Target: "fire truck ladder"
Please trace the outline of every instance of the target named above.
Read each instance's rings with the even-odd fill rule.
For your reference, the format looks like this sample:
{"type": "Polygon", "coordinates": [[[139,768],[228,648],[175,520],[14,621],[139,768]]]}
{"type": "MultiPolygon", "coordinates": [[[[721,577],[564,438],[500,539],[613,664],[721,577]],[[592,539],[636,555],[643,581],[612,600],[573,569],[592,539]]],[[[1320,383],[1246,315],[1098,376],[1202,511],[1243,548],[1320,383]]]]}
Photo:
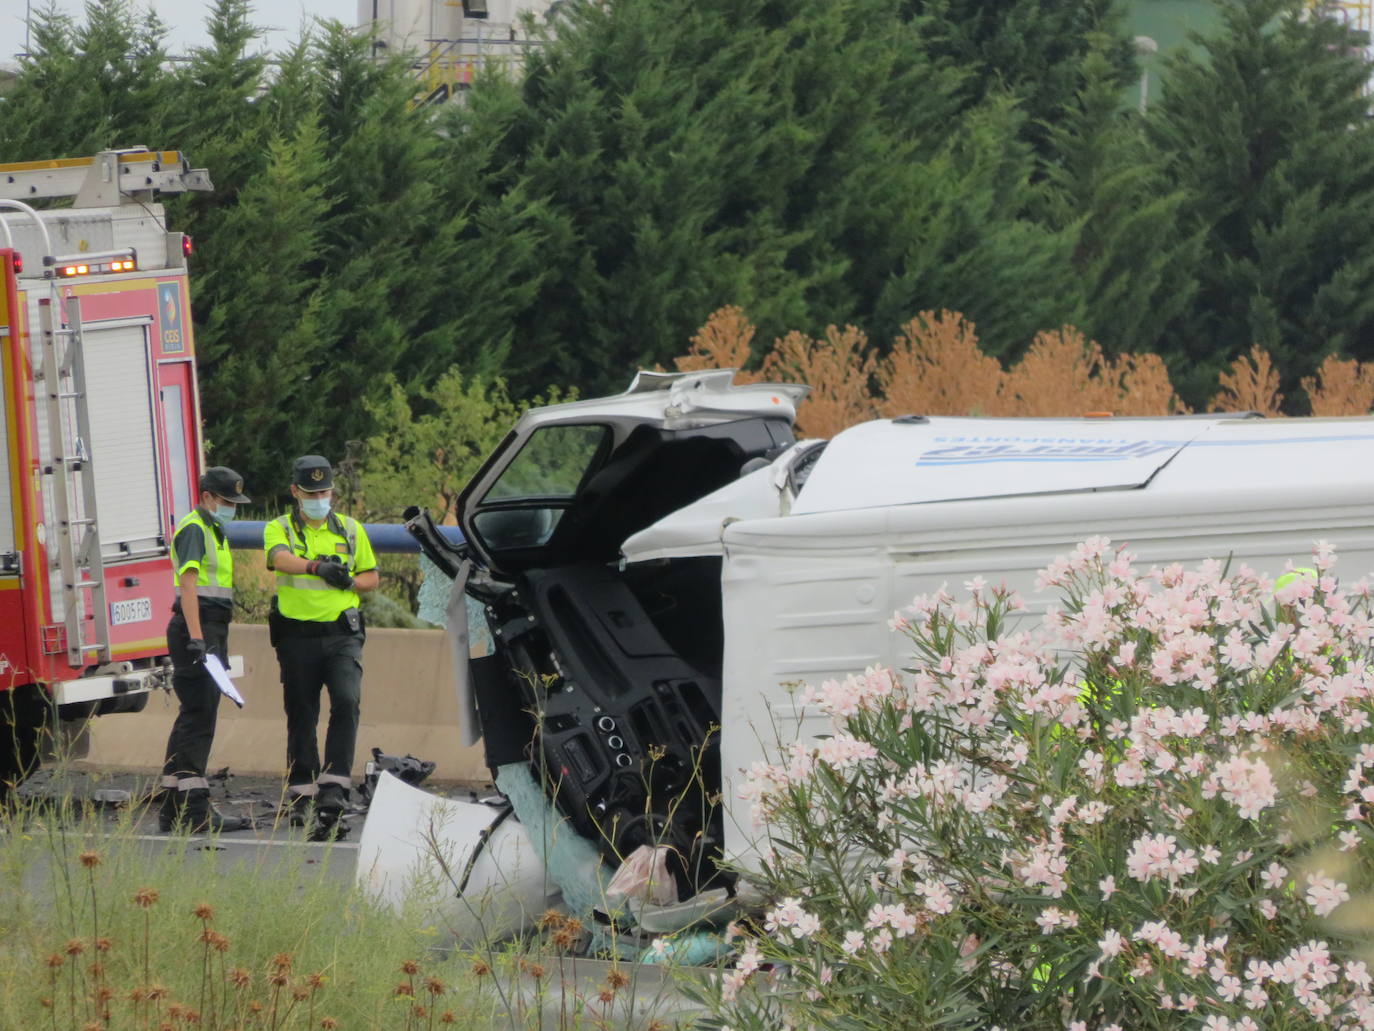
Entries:
{"type": "Polygon", "coordinates": [[[41,198],[74,198],[74,207],[114,207],[124,204],[150,202],[156,192],[208,191],[212,186],[206,169],[192,169],[180,151],[150,151],[146,147],[101,151],[90,157],[0,164],[0,199],[30,201],[41,198]]]}
{"type": "Polygon", "coordinates": [[[47,543],[61,575],[66,650],[70,664],[78,668],[110,661],[110,629],[99,530],[94,514],[97,510],[95,475],[89,445],[91,435],[85,376],[79,297],[67,299],[64,322],[53,317],[63,309],[58,287],[52,283],[48,297],[39,300],[42,337],[43,380],[49,432],[44,472],[50,474],[57,540],[47,543]]]}

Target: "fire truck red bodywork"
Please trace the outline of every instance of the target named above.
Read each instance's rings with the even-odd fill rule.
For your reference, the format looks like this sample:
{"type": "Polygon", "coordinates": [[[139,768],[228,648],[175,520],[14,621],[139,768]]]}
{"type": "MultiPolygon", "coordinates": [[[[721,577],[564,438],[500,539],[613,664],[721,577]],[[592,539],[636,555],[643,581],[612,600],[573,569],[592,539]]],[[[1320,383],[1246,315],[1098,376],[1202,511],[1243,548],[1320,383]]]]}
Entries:
{"type": "MultiPolygon", "coordinates": [[[[165,624],[175,592],[169,544],[178,512],[173,499],[194,497],[200,457],[199,418],[185,273],[133,273],[62,285],[62,297],[79,297],[82,324],[88,328],[107,322],[147,319],[151,397],[127,399],[132,404],[152,404],[163,554],[105,563],[106,604],[126,603],[122,610],[138,616],[145,607],[148,616],[110,625],[110,661],[159,659],[166,654],[165,624]],[[180,397],[180,419],[168,419],[167,398],[180,397]],[[170,458],[177,449],[192,460],[179,470],[170,458]],[[176,291],[176,306],[159,305],[171,287],[176,291]]],[[[68,660],[61,620],[55,616],[48,572],[52,564],[46,544],[48,513],[44,513],[41,486],[45,466],[38,451],[41,385],[34,366],[34,334],[28,292],[14,274],[11,251],[0,250],[4,281],[1,323],[8,331],[4,339],[3,372],[15,552],[18,556],[18,576],[0,576],[0,690],[32,683],[54,685],[81,678],[90,665],[74,666],[68,660]]],[[[89,384],[91,394],[101,390],[101,383],[89,384]]]]}
{"type": "Polygon", "coordinates": [[[169,230],[157,194],[212,189],[205,170],[192,169],[179,152],[131,148],[81,158],[0,165],[0,582],[0,801],[35,768],[46,729],[94,715],[142,710],[151,691],[169,684],[170,672],[165,631],[175,593],[171,544],[175,523],[195,505],[202,459],[187,276],[188,240],[169,230]]]}

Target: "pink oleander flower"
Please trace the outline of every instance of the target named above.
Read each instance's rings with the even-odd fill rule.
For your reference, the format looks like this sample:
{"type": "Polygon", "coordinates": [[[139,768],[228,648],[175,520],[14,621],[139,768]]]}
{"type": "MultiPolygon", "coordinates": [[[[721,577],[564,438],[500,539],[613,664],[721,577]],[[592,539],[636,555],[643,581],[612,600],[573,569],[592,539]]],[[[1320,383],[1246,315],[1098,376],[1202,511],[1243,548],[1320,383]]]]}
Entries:
{"type": "Polygon", "coordinates": [[[1349,901],[1351,897],[1346,885],[1326,876],[1321,872],[1307,875],[1306,901],[1318,916],[1327,916],[1345,901],[1349,901]]]}
{"type": "Polygon", "coordinates": [[[1287,868],[1276,862],[1271,862],[1261,875],[1261,882],[1265,888],[1273,890],[1281,888],[1288,875],[1287,868]]]}
{"type": "Polygon", "coordinates": [[[876,758],[877,754],[876,748],[870,743],[862,741],[847,733],[842,733],[822,740],[816,750],[816,760],[832,767],[844,769],[860,761],[876,758]]]}
{"type": "Polygon", "coordinates": [[[931,912],[938,915],[945,915],[953,912],[955,905],[954,895],[946,885],[937,881],[929,880],[922,882],[919,889],[925,897],[925,907],[931,912]]]}
{"type": "Polygon", "coordinates": [[[1249,759],[1242,756],[1236,756],[1217,765],[1216,772],[1223,799],[1236,805],[1240,816],[1247,819],[1258,819],[1262,810],[1273,805],[1277,799],[1277,788],[1268,765],[1262,759],[1249,759]]]}
{"type": "Polygon", "coordinates": [[[1127,857],[1127,871],[1134,879],[1145,882],[1168,875],[1172,868],[1172,859],[1176,849],[1176,839],[1173,835],[1155,834],[1145,834],[1135,840],[1127,857]]]}
{"type": "Polygon", "coordinates": [[[1051,906],[1041,911],[1035,921],[1044,934],[1049,934],[1060,928],[1072,928],[1078,926],[1079,920],[1078,914],[1051,906]]]}
{"type": "Polygon", "coordinates": [[[1121,953],[1125,945],[1125,940],[1121,934],[1114,930],[1108,929],[1102,938],[1097,943],[1102,959],[1113,958],[1121,953]]]}

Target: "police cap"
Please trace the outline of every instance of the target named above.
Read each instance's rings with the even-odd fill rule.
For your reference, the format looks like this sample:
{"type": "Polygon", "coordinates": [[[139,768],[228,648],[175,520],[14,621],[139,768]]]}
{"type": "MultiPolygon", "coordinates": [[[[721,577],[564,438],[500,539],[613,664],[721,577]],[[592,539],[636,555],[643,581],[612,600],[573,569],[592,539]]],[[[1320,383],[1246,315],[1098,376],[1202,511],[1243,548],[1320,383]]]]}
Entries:
{"type": "Polygon", "coordinates": [[[333,487],[332,467],[327,459],[317,455],[306,455],[296,459],[293,466],[292,483],[307,491],[322,491],[333,487]]]}
{"type": "Polygon", "coordinates": [[[244,484],[241,476],[232,469],[222,466],[208,468],[199,480],[200,491],[208,491],[227,501],[235,503],[248,503],[252,500],[243,493],[244,484]]]}

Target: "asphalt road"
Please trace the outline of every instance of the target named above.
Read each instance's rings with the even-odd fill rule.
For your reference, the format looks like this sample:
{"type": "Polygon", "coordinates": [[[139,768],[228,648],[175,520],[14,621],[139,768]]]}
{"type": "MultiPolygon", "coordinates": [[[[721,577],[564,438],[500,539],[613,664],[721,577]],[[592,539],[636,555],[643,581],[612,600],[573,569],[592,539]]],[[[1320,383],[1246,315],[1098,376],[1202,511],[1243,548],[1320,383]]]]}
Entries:
{"type": "MultiPolygon", "coordinates": [[[[303,852],[307,862],[320,861],[328,851],[327,877],[347,884],[353,881],[359,841],[366,818],[366,805],[355,786],[346,818],[348,833],[329,842],[308,842],[304,829],[292,826],[279,812],[283,789],[279,779],[241,778],[224,769],[210,775],[212,801],[222,814],[247,818],[250,829],[214,836],[192,836],[202,851],[212,848],[226,867],[245,859],[264,859],[270,867],[274,856],[295,860],[303,852]]],[[[44,768],[19,789],[20,798],[34,805],[73,806],[85,809],[97,828],[103,824],[114,830],[131,813],[135,819],[134,840],[147,842],[151,851],[167,841],[167,835],[158,832],[157,804],[149,802],[157,788],[157,776],[107,771],[76,763],[64,767],[44,768]]],[[[468,786],[425,782],[425,790],[448,797],[477,799],[477,792],[468,786]]]]}

